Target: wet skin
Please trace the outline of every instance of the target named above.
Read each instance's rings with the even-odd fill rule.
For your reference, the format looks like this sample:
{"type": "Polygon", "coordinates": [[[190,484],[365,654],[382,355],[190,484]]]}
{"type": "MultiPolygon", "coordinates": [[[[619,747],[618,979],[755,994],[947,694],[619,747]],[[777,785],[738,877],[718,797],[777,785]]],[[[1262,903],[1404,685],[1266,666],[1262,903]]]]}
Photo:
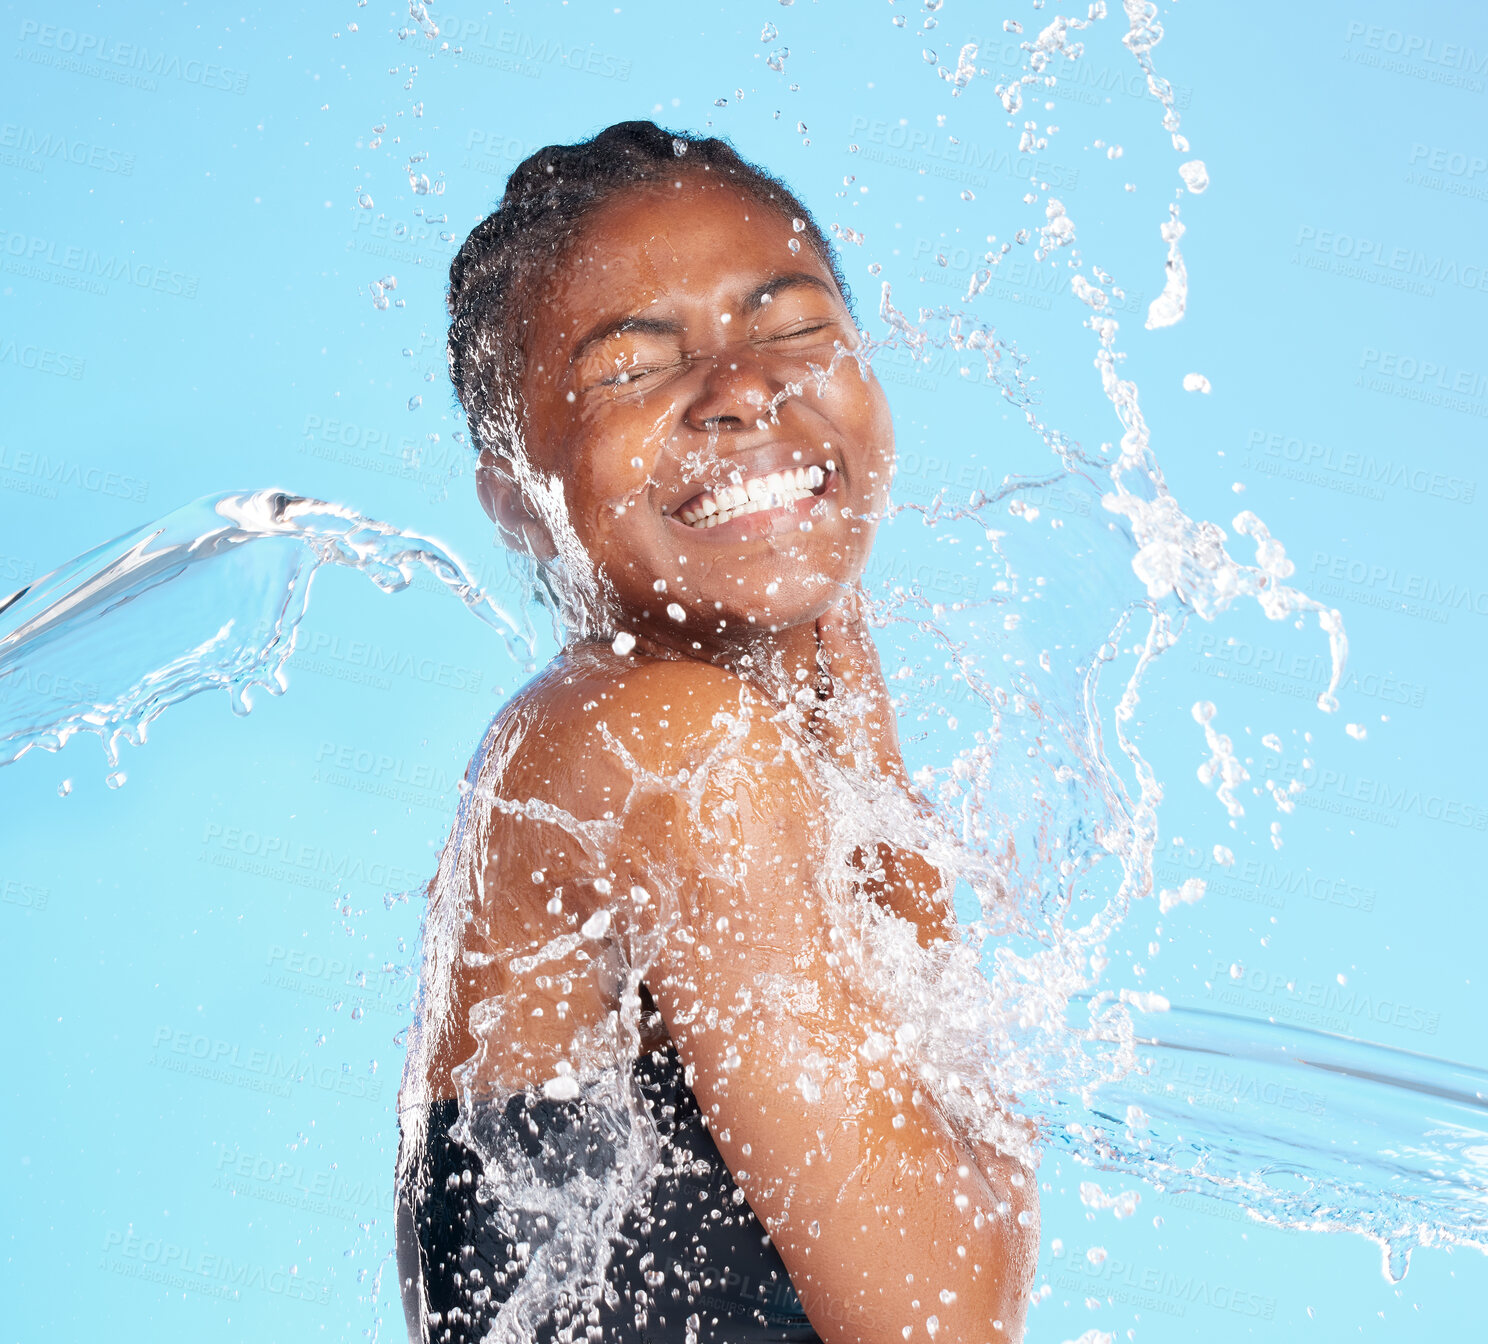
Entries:
{"type": "MultiPolygon", "coordinates": [[[[893,459],[893,425],[880,385],[849,355],[823,385],[813,375],[861,341],[830,271],[779,213],[727,187],[699,183],[696,174],[630,192],[592,216],[541,294],[542,323],[526,340],[526,436],[529,459],[538,475],[559,475],[577,538],[612,585],[620,625],[656,647],[725,662],[773,630],[775,647],[806,649],[814,623],[862,573],[887,494],[893,459]],[[820,496],[704,529],[689,527],[678,514],[706,488],[801,467],[818,467],[828,478],[820,496]],[[665,613],[672,602],[686,615],[680,623],[665,613]]],[[[497,505],[520,527],[520,503],[508,493],[497,505]]],[[[529,525],[527,531],[540,549],[546,540],[529,525]]]]}
{"type": "MultiPolygon", "coordinates": [[[[616,658],[603,642],[570,650],[508,708],[498,726],[545,761],[541,793],[553,799],[578,797],[606,767],[574,739],[571,723],[593,715],[582,706],[613,695],[653,658],[684,663],[665,675],[687,677],[686,664],[704,663],[728,672],[778,701],[806,684],[822,693],[869,690],[878,704],[851,745],[820,716],[812,727],[831,752],[869,747],[861,766],[907,785],[892,711],[856,594],[892,475],[894,429],[877,377],[850,355],[862,340],[830,270],[777,210],[695,173],[622,196],[594,214],[525,307],[544,316],[525,343],[526,452],[535,475],[560,477],[572,527],[616,598],[617,626],[637,639],[633,655],[616,658]],[[826,487],[811,498],[704,529],[686,526],[678,514],[706,488],[800,466],[823,468],[826,487]]],[[[953,917],[939,893],[939,875],[915,855],[896,855],[885,846],[876,857],[885,874],[869,893],[920,927],[923,941],[944,935],[953,917]]],[[[479,497],[507,536],[542,556],[553,554],[553,541],[516,491],[502,487],[488,450],[478,471],[479,497]]],[[[560,1057],[569,1032],[560,1030],[534,1049],[528,1065],[536,1072],[560,1057]]],[[[678,707],[648,699],[639,718],[685,732],[678,707]]],[[[474,1048],[464,1035],[440,1066],[436,1095],[451,1095],[446,1070],[474,1048]]],[[[597,787],[604,797],[623,796],[629,779],[618,776],[597,787]]],[[[627,734],[626,746],[645,760],[652,744],[627,734]]],[[[527,825],[537,860],[551,840],[527,825]]],[[[652,1017],[645,1048],[664,1038],[664,1026],[652,1017]]]]}
{"type": "MultiPolygon", "coordinates": [[[[634,650],[620,655],[603,639],[570,647],[496,719],[471,781],[495,799],[456,969],[450,1030],[428,1079],[436,1098],[457,1094],[450,1070],[475,1057],[481,1092],[501,1094],[554,1077],[578,1030],[603,1025],[624,991],[603,938],[520,975],[512,966],[605,909],[614,915],[610,941],[648,937],[667,903],[690,935],[665,941],[645,977],[659,1012],[643,1026],[642,1049],[674,1040],[729,1166],[781,1252],[813,1323],[826,1341],[898,1339],[913,1295],[878,1271],[891,1261],[955,1291],[961,1306],[940,1308],[941,1340],[1018,1339],[1038,1239],[1034,1182],[1013,1162],[951,1133],[934,1107],[889,1105],[889,1091],[847,1085],[870,1022],[831,966],[831,913],[821,891],[828,801],[822,771],[854,770],[908,788],[888,697],[856,590],[892,474],[892,428],[882,391],[849,354],[822,385],[813,374],[860,340],[830,272],[776,211],[691,171],[672,185],[637,188],[596,211],[527,309],[540,317],[526,342],[526,447],[537,475],[557,474],[578,540],[608,583],[616,628],[636,636],[634,650]],[[821,468],[822,489],[706,529],[686,526],[703,491],[796,467],[821,468]],[[758,991],[760,975],[776,972],[809,990],[810,1012],[758,991]],[[796,1086],[804,1056],[840,1060],[809,1103],[796,1086]],[[869,696],[850,728],[814,708],[848,691],[869,696]],[[465,1027],[476,1004],[499,1005],[499,1023],[475,1039],[465,1027]],[[698,781],[695,807],[672,787],[636,788],[647,777],[698,781]],[[590,825],[586,850],[574,825],[537,817],[534,801],[590,825]],[[732,1024],[727,1032],[699,1025],[716,1013],[732,1024]],[[804,706],[793,720],[780,711],[791,696],[804,706]]],[[[936,870],[917,855],[881,845],[847,879],[916,928],[922,946],[952,935],[954,918],[936,870]]],[[[483,503],[505,532],[542,555],[554,542],[485,458],[477,480],[483,503]]],[[[919,1094],[905,1073],[897,1095],[919,1094]]]]}

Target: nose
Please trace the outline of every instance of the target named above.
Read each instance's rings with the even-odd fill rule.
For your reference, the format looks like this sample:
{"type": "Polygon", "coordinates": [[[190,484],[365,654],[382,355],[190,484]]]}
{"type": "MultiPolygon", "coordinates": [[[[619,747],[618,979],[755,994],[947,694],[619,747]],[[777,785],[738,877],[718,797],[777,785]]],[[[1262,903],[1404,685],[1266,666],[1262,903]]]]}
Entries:
{"type": "Polygon", "coordinates": [[[704,359],[696,393],[688,404],[684,418],[689,427],[705,433],[728,432],[755,429],[757,421],[769,418],[771,405],[786,385],[773,377],[757,356],[747,349],[734,347],[704,359]]]}

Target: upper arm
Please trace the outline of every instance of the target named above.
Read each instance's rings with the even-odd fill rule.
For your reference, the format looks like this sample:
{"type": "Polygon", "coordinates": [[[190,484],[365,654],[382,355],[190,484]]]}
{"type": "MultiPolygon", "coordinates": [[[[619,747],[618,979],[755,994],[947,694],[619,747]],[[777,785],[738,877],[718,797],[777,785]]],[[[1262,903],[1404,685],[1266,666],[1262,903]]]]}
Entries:
{"type": "Polygon", "coordinates": [[[827,804],[809,752],[741,682],[693,663],[638,670],[623,682],[557,710],[504,757],[493,786],[482,869],[463,945],[464,1006],[521,1015],[519,1032],[492,1022],[480,1035],[485,1064],[500,1073],[499,1053],[537,1082],[572,1055],[573,1019],[596,1021],[614,1004],[600,1004],[595,963],[609,945],[622,950],[657,1002],[724,1159],[775,1243],[818,1333],[829,1343],[901,1340],[903,1328],[939,1316],[938,1344],[1017,1337],[1037,1233],[1016,1218],[1033,1200],[1032,1183],[959,1141],[892,1046],[895,1026],[870,1011],[845,974],[835,901],[849,894],[827,871],[827,804]],[[920,1308],[928,1284],[937,1301],[920,1308]]]}
{"type": "Polygon", "coordinates": [[[686,1066],[692,1087],[726,1162],[777,1246],[817,1330],[829,1341],[902,1339],[902,1329],[937,1314],[947,1339],[996,1338],[991,1322],[1000,1319],[1013,1339],[1037,1237],[1016,1215],[1032,1206],[1033,1189],[1012,1164],[985,1163],[953,1133],[893,1046],[895,1023],[879,1019],[847,976],[826,847],[827,806],[808,757],[788,733],[757,709],[728,752],[715,753],[681,791],[659,792],[634,810],[627,833],[657,892],[655,919],[666,937],[646,978],[686,1066]],[[943,1287],[960,1306],[940,1304],[943,1287]]]}

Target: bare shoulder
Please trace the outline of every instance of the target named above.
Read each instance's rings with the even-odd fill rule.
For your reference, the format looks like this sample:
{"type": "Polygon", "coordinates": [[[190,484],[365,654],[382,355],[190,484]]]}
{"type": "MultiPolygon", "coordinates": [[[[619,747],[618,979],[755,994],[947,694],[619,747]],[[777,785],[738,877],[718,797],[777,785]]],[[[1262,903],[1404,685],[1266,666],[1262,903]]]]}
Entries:
{"type": "MultiPolygon", "coordinates": [[[[794,822],[798,834],[809,826],[810,790],[800,786],[799,747],[775,706],[737,677],[702,663],[578,655],[558,660],[514,699],[494,722],[472,768],[472,841],[458,888],[462,904],[459,941],[445,972],[451,979],[451,1030],[430,1071],[435,1095],[451,1094],[450,1069],[482,1052],[483,1068],[509,1088],[550,1076],[579,1026],[598,1021],[613,1008],[615,987],[594,968],[605,949],[587,936],[592,915],[616,910],[612,892],[660,891],[659,876],[692,878],[747,844],[750,832],[767,836],[774,847],[794,822]],[[479,1045],[465,1027],[477,1004],[505,1003],[508,1027],[479,1045]],[[701,816],[720,818],[730,834],[711,843],[696,823],[701,816]]],[[[626,906],[627,929],[643,935],[657,911],[626,906]]]]}
{"type": "Polygon", "coordinates": [[[634,790],[650,779],[674,784],[680,771],[693,775],[723,758],[747,758],[764,767],[771,763],[793,772],[799,765],[800,742],[776,706],[736,674],[696,661],[580,654],[560,660],[519,694],[495,723],[487,746],[484,782],[503,796],[545,800],[584,822],[618,817],[634,790]]]}

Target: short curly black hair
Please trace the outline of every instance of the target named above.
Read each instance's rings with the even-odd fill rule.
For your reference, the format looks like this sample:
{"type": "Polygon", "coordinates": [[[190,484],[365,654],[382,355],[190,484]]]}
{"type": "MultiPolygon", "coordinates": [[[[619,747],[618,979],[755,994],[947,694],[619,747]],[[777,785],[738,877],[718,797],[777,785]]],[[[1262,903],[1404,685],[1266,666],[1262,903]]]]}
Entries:
{"type": "Polygon", "coordinates": [[[584,142],[544,147],[520,163],[509,177],[500,206],[471,231],[451,264],[447,300],[451,323],[447,344],[450,377],[467,419],[475,449],[487,448],[505,458],[519,445],[524,412],[520,395],[524,330],[532,310],[519,291],[522,279],[534,270],[558,262],[585,217],[623,191],[639,184],[676,178],[680,172],[717,174],[800,226],[800,234],[831,273],[850,308],[852,300],[833,249],[804,205],[781,180],[743,159],[726,140],[664,129],[647,120],[615,123],[584,142]]]}

